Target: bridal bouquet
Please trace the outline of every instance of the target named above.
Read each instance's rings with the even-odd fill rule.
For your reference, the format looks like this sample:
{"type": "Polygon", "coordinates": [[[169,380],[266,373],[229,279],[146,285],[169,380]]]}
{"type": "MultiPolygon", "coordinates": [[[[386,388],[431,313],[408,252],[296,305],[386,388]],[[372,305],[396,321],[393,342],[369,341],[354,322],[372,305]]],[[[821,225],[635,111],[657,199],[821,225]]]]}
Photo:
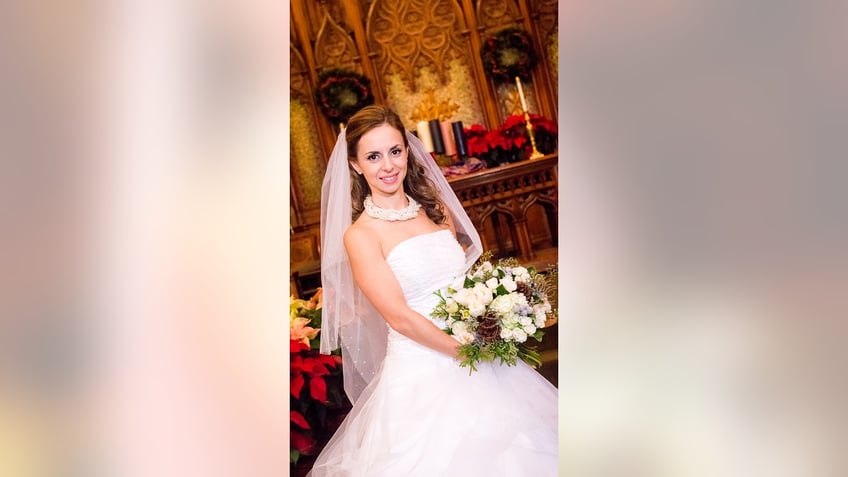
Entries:
{"type": "Polygon", "coordinates": [[[492,362],[496,357],[501,363],[513,366],[519,357],[533,367],[541,365],[539,354],[526,343],[529,337],[541,342],[544,327],[549,315],[554,315],[547,294],[552,289],[546,276],[537,272],[531,267],[521,267],[515,259],[502,260],[493,265],[487,258],[477,263],[466,275],[460,276],[449,286],[444,294],[440,291],[436,292],[440,299],[431,316],[445,320],[447,333],[462,343],[459,352],[462,366],[470,367],[470,373],[476,370],[476,364],[483,361],[492,362]]]}

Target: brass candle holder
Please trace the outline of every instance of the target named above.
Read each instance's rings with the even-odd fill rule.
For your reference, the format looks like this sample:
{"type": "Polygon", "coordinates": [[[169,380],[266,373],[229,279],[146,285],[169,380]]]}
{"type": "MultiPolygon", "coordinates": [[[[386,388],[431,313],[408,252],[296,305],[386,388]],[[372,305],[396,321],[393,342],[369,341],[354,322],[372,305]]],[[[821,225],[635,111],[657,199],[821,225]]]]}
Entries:
{"type": "Polygon", "coordinates": [[[529,135],[532,147],[532,152],[529,159],[534,159],[544,157],[544,155],[538,151],[532,126],[521,84],[520,77],[516,76],[515,78],[523,111],[527,130],[529,135]]]}

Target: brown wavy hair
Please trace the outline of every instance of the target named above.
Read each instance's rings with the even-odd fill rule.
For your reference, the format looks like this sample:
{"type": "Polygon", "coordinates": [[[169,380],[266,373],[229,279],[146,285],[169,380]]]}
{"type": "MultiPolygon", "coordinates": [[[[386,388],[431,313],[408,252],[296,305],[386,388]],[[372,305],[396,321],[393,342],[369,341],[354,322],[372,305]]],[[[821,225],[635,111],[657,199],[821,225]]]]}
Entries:
{"type": "Polygon", "coordinates": [[[356,159],[356,153],[361,137],[372,129],[387,124],[400,132],[408,152],[407,163],[407,171],[403,183],[405,192],[422,205],[427,215],[434,223],[439,224],[446,222],[443,206],[438,197],[437,190],[431,180],[426,176],[424,167],[416,160],[408,146],[405,127],[396,112],[384,105],[371,105],[361,109],[351,117],[345,130],[350,174],[352,209],[352,220],[356,220],[364,210],[363,202],[366,196],[370,194],[370,189],[364,177],[356,173],[352,166],[356,159]]]}

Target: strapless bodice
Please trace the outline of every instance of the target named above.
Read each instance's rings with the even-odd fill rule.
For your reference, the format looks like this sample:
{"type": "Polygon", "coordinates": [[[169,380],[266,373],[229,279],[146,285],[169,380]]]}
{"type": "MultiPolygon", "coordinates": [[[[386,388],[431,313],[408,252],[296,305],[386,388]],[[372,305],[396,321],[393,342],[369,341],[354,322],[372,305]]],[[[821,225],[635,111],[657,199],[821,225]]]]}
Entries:
{"type": "MultiPolygon", "coordinates": [[[[429,318],[430,313],[439,300],[435,292],[446,287],[458,276],[464,272],[465,262],[465,253],[448,228],[438,231],[416,235],[397,244],[388,254],[387,262],[394,273],[403,291],[408,304],[414,310],[429,318]]],[[[444,328],[444,322],[440,320],[433,320],[440,328],[444,328]]]]}

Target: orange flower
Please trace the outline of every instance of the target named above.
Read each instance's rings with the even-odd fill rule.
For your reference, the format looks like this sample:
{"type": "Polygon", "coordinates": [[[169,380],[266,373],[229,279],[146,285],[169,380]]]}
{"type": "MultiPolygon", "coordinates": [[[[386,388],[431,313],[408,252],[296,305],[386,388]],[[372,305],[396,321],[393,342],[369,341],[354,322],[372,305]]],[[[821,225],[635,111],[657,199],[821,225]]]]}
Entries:
{"type": "Polygon", "coordinates": [[[321,309],[322,305],[322,288],[318,288],[316,292],[309,300],[306,305],[306,308],[310,310],[321,309]]]}
{"type": "Polygon", "coordinates": [[[309,340],[315,338],[320,330],[320,328],[314,328],[307,326],[310,322],[310,319],[301,317],[295,317],[297,318],[292,318],[290,326],[290,340],[299,341],[309,347],[309,340]]]}

